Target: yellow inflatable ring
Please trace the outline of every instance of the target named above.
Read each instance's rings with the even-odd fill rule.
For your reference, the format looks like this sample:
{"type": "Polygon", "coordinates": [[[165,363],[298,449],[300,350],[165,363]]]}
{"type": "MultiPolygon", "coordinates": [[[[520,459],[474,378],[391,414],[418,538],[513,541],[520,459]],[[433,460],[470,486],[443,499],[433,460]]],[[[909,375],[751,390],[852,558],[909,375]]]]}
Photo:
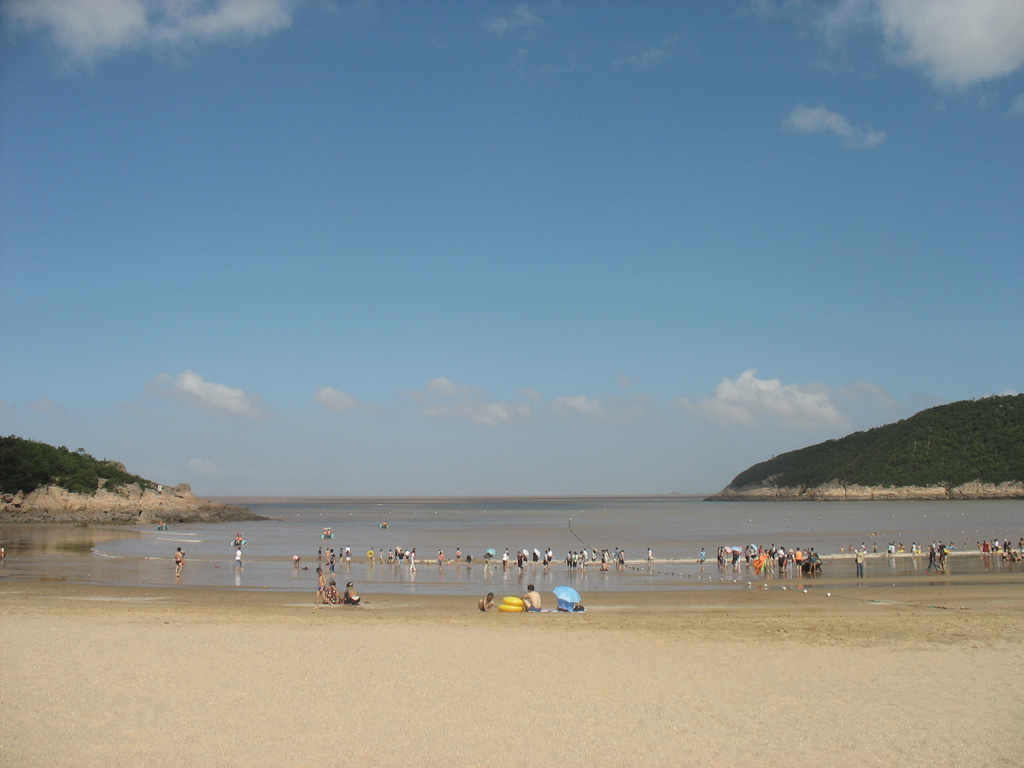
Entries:
{"type": "Polygon", "coordinates": [[[522,609],[524,602],[521,598],[513,596],[507,596],[502,599],[503,604],[517,607],[522,609]]]}
{"type": "Polygon", "coordinates": [[[498,605],[499,611],[504,612],[523,612],[523,607],[521,606],[510,605],[505,603],[498,605]]]}
{"type": "Polygon", "coordinates": [[[367,551],[367,557],[371,558],[372,560],[375,556],[375,552],[372,549],[367,551]]]}

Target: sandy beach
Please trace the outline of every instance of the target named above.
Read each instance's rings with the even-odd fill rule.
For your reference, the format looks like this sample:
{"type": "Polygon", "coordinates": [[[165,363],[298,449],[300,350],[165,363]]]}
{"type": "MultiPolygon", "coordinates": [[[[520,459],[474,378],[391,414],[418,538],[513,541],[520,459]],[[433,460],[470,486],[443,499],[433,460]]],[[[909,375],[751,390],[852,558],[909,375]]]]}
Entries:
{"type": "Polygon", "coordinates": [[[1024,723],[1024,697],[1016,680],[1024,662],[1024,579],[976,577],[932,586],[840,582],[798,587],[593,595],[585,615],[480,613],[466,597],[410,597],[363,593],[366,606],[315,610],[311,594],[178,588],[147,589],[26,580],[0,581],[0,766],[218,765],[303,766],[357,760],[366,765],[592,764],[733,765],[754,761],[843,766],[1017,766],[1023,762],[1018,736],[1024,723]]]}

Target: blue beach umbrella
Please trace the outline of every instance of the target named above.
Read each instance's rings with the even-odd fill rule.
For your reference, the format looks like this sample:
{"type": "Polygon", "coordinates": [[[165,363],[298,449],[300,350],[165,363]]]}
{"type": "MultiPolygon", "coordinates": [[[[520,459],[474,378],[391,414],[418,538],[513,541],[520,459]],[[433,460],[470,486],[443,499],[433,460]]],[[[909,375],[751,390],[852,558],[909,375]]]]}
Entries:
{"type": "Polygon", "coordinates": [[[559,610],[572,611],[576,604],[580,603],[581,597],[577,590],[571,587],[565,586],[558,586],[552,590],[557,599],[559,610]]]}

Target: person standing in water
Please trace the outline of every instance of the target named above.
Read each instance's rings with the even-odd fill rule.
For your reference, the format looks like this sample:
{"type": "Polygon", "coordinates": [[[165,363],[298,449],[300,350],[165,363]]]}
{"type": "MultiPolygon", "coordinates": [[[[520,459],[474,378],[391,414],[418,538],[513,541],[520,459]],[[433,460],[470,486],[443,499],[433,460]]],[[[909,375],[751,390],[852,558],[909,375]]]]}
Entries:
{"type": "Polygon", "coordinates": [[[174,554],[175,568],[175,578],[180,579],[182,572],[185,559],[185,554],[179,546],[174,554]]]}

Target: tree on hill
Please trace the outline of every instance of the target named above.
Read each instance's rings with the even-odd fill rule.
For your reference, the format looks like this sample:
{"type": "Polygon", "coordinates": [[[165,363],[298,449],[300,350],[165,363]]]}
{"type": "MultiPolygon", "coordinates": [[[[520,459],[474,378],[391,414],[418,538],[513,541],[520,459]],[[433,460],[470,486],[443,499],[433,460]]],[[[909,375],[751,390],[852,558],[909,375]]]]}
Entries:
{"type": "Polygon", "coordinates": [[[73,452],[64,446],[58,447],[13,436],[0,436],[0,493],[14,494],[20,491],[27,494],[42,486],[57,485],[71,492],[93,494],[101,488],[111,489],[136,483],[143,489],[156,487],[154,483],[127,471],[123,464],[113,461],[96,459],[81,448],[73,452]]]}
{"type": "Polygon", "coordinates": [[[783,454],[755,465],[736,476],[727,488],[734,490],[756,486],[787,488],[820,486],[834,481],[849,485],[893,487],[910,486],[956,486],[975,481],[994,484],[1024,481],[1024,394],[957,402],[925,410],[905,420],[783,454]]]}

